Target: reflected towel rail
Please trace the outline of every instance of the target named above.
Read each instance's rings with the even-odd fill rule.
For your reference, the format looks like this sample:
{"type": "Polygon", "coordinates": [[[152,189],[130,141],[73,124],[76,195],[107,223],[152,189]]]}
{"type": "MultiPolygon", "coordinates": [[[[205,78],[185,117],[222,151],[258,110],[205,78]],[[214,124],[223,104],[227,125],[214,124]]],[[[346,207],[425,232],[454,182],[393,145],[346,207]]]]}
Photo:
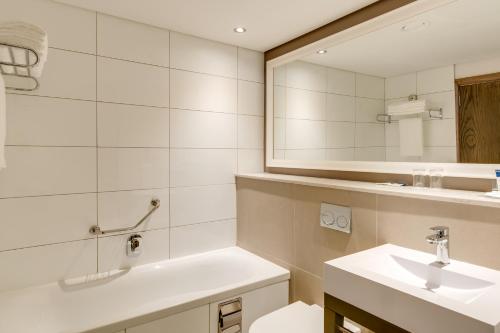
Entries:
{"type": "MultiPolygon", "coordinates": [[[[429,119],[443,119],[443,112],[442,108],[432,108],[424,111],[428,113],[429,119]]],[[[393,118],[398,116],[397,115],[381,114],[377,114],[376,119],[377,122],[390,123],[398,121],[393,118]]]]}
{"type": "Polygon", "coordinates": [[[160,207],[160,200],[158,199],[152,199],[151,202],[151,206],[153,207],[142,219],[133,226],[129,227],[113,229],[105,230],[101,230],[101,228],[97,225],[92,226],[89,231],[91,235],[101,235],[119,232],[129,231],[133,230],[139,226],[151,215],[160,207]]]}
{"type": "MultiPolygon", "coordinates": [[[[390,113],[390,112],[382,114],[376,114],[376,121],[389,124],[398,120],[393,119],[399,116],[406,116],[424,113],[428,113],[429,119],[443,119],[443,108],[426,108],[425,101],[421,110],[416,110],[413,108],[410,110],[405,110],[395,113],[390,113]]],[[[418,95],[414,94],[408,95],[408,102],[414,102],[418,101],[418,95]]]]}

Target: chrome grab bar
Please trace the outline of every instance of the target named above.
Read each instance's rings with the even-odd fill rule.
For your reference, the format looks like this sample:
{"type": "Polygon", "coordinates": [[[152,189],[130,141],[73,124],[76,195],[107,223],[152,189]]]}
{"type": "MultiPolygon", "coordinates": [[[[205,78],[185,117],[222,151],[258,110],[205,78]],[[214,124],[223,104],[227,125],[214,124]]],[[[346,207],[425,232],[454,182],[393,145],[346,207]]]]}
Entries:
{"type": "Polygon", "coordinates": [[[160,207],[160,200],[158,199],[152,199],[151,202],[151,206],[153,207],[138,223],[133,226],[129,227],[121,228],[106,230],[101,230],[101,228],[97,225],[92,226],[89,231],[91,235],[102,235],[112,233],[120,232],[129,231],[133,230],[139,226],[151,215],[160,207]]]}

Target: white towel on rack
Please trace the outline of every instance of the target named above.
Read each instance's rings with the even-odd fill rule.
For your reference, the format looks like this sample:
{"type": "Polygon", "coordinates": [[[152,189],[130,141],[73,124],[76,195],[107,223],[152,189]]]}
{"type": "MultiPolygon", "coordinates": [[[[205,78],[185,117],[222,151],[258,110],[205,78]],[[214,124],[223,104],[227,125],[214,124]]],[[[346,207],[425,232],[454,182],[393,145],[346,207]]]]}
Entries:
{"type": "Polygon", "coordinates": [[[401,119],[399,121],[400,147],[400,156],[406,156],[421,157],[423,154],[423,122],[421,117],[415,117],[411,118],[401,119]]]}
{"type": "Polygon", "coordinates": [[[387,114],[394,116],[414,115],[424,113],[427,109],[427,102],[424,98],[424,100],[417,100],[401,102],[388,105],[387,114]]]}
{"type": "MultiPolygon", "coordinates": [[[[2,22],[0,25],[0,43],[31,49],[37,53],[38,57],[38,62],[31,70],[31,76],[40,77],[47,58],[48,50],[48,40],[47,33],[41,28],[32,24],[24,22],[2,22]]],[[[27,62],[25,50],[21,49],[12,48],[15,61],[19,64],[26,64],[27,62]]],[[[9,62],[12,58],[7,47],[0,46],[0,61],[9,62]]],[[[4,72],[11,74],[14,73],[14,67],[12,66],[2,65],[4,72]]],[[[36,56],[30,53],[29,58],[29,63],[34,63],[36,56]]],[[[24,75],[27,75],[27,69],[22,68],[18,68],[18,72],[24,75]]]]}
{"type": "Polygon", "coordinates": [[[6,167],[5,152],[6,127],[6,103],[5,86],[4,81],[2,75],[0,75],[0,170],[6,167]]]}

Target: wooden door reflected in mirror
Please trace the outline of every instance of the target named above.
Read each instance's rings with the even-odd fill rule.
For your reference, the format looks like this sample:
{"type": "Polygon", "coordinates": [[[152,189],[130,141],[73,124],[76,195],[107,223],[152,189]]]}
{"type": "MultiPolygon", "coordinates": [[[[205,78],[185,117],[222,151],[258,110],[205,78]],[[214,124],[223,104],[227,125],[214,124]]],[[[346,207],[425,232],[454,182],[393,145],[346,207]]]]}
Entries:
{"type": "Polygon", "coordinates": [[[486,75],[473,77],[457,80],[457,99],[458,103],[457,114],[457,130],[458,158],[460,163],[500,163],[500,73],[486,75]]]}

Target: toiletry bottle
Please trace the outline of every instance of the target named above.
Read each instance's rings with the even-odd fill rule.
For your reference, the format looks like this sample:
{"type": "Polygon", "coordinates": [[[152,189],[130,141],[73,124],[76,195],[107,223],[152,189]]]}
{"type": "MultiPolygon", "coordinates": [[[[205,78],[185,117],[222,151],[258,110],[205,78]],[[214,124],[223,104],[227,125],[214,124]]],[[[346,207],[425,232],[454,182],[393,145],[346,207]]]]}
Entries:
{"type": "Polygon", "coordinates": [[[495,170],[496,176],[497,187],[497,191],[500,191],[500,169],[496,169],[498,170],[495,170]]]}

